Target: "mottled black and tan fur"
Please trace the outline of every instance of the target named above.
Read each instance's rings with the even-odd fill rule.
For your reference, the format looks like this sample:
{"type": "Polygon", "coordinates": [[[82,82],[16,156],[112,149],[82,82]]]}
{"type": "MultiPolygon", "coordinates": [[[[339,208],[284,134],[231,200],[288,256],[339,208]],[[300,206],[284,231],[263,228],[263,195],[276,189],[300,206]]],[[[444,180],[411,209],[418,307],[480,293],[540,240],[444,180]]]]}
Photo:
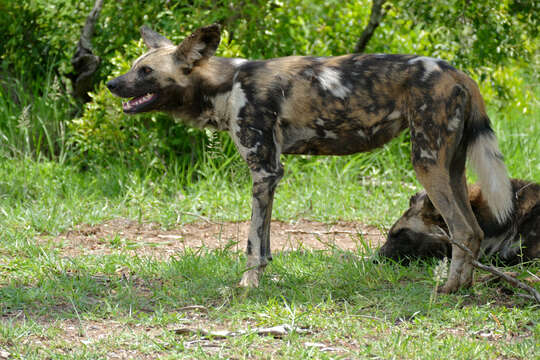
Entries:
{"type": "MultiPolygon", "coordinates": [[[[271,259],[269,231],[274,191],[283,174],[280,154],[344,155],[371,150],[384,144],[408,127],[412,137],[412,160],[418,177],[448,225],[451,235],[478,253],[483,234],[474,217],[468,200],[464,173],[467,154],[478,173],[491,210],[500,222],[504,222],[512,211],[511,190],[507,173],[478,88],[470,78],[441,60],[409,55],[365,55],[355,54],[331,57],[294,56],[257,61],[214,57],[220,38],[220,26],[213,25],[196,30],[177,47],[164,37],[147,28],[141,30],[143,38],[150,51],[136,60],[129,72],[108,82],[109,89],[118,96],[132,99],[124,105],[124,112],[131,113],[156,110],[168,112],[193,125],[228,131],[249,167],[253,181],[252,218],[247,247],[248,267],[241,282],[242,286],[256,286],[267,262],[271,259]]],[[[462,251],[454,250],[450,274],[443,291],[453,291],[472,282],[472,265],[462,251]]]]}
{"type": "MultiPolygon", "coordinates": [[[[502,224],[495,218],[483,196],[482,189],[477,185],[469,185],[469,200],[476,219],[484,233],[484,238],[481,244],[480,254],[489,257],[496,257],[504,264],[511,265],[540,258],[540,184],[518,179],[511,179],[514,209],[509,221],[502,224]]],[[[410,206],[391,228],[386,241],[379,251],[380,255],[399,261],[407,262],[412,259],[438,258],[451,257],[452,250],[448,237],[448,228],[439,211],[434,207],[425,191],[421,191],[410,198],[410,206]]]]}

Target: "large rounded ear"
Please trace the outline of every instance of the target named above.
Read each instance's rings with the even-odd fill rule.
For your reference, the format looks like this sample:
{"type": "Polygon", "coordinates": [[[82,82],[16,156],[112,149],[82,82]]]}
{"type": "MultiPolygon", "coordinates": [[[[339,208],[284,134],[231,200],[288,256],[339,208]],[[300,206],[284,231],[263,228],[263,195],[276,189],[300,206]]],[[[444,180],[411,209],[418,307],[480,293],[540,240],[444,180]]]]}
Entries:
{"type": "Polygon", "coordinates": [[[429,198],[426,193],[426,195],[424,199],[423,198],[421,213],[423,216],[428,217],[434,219],[436,219],[440,217],[440,213],[439,212],[435,207],[429,198]]]}
{"type": "Polygon", "coordinates": [[[422,200],[425,195],[426,197],[426,195],[425,191],[422,191],[418,192],[409,198],[409,207],[413,207],[414,206],[421,200],[422,200]]]}
{"type": "Polygon", "coordinates": [[[422,214],[427,215],[433,215],[438,213],[433,204],[429,198],[425,190],[424,190],[417,193],[410,198],[409,203],[409,208],[415,208],[421,211],[422,214]]]}
{"type": "Polygon", "coordinates": [[[220,41],[220,27],[217,23],[209,26],[203,27],[198,29],[189,36],[183,40],[181,44],[177,46],[175,54],[179,59],[187,63],[191,67],[198,61],[206,59],[214,55],[215,51],[216,51],[220,41]]]}
{"type": "Polygon", "coordinates": [[[140,29],[141,35],[144,42],[148,48],[153,49],[173,45],[173,44],[170,40],[156,32],[146,26],[142,26],[140,29]]]}

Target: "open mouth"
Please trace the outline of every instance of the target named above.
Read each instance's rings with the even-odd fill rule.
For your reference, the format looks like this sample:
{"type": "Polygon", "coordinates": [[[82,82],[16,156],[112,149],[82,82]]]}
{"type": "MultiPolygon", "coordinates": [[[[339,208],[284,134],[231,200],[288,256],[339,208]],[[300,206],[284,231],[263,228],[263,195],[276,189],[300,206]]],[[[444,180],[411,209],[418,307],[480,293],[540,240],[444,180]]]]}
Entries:
{"type": "Polygon", "coordinates": [[[123,103],[123,111],[127,113],[134,113],[138,112],[142,110],[156,99],[156,94],[154,93],[148,93],[148,94],[138,97],[136,97],[132,99],[127,102],[123,103]]]}

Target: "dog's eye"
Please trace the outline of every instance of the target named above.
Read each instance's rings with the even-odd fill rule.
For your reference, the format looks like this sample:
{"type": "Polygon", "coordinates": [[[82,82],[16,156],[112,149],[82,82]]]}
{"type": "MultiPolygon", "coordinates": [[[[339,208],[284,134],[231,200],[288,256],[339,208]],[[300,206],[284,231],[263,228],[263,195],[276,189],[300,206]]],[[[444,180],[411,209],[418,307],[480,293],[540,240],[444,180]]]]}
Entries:
{"type": "Polygon", "coordinates": [[[408,229],[404,228],[402,228],[400,229],[391,235],[392,237],[398,239],[402,241],[408,240],[408,236],[407,235],[408,229]]]}
{"type": "Polygon", "coordinates": [[[189,75],[191,73],[192,69],[188,67],[189,68],[183,68],[182,70],[184,75],[189,75]]]}
{"type": "Polygon", "coordinates": [[[151,68],[147,66],[144,66],[140,68],[140,72],[145,75],[146,75],[150,74],[153,70],[151,68]]]}

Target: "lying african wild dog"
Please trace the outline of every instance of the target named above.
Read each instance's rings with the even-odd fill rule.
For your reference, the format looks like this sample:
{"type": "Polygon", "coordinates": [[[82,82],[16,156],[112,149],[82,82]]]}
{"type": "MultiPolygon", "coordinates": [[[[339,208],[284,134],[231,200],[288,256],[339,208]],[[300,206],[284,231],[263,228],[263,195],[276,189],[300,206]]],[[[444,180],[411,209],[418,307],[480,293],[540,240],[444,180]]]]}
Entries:
{"type": "MultiPolygon", "coordinates": [[[[540,184],[512,178],[511,183],[514,202],[514,210],[509,221],[501,225],[490,210],[482,191],[478,185],[469,185],[469,200],[476,219],[484,233],[484,238],[480,247],[480,254],[487,256],[497,256],[500,261],[508,266],[540,257],[540,184]]],[[[412,259],[433,257],[437,258],[450,257],[452,252],[448,236],[448,228],[439,212],[433,205],[425,191],[421,191],[410,198],[410,208],[400,217],[390,229],[386,242],[378,252],[382,256],[407,263],[412,259]]]]}
{"type": "MultiPolygon", "coordinates": [[[[452,235],[477,254],[484,235],[475,219],[468,201],[464,172],[467,154],[479,176],[481,185],[490,209],[499,222],[504,223],[512,212],[511,190],[508,176],[477,85],[468,76],[441,60],[414,55],[355,54],[327,57],[294,56],[258,61],[213,56],[220,41],[220,29],[217,24],[198,29],[176,47],[171,41],[146,27],[141,28],[143,40],[151,50],[136,60],[129,72],[106,83],[113,94],[125,98],[134,98],[123,104],[124,112],[131,114],[155,110],[165,111],[195,126],[228,131],[251,172],[253,183],[252,217],[247,246],[247,270],[240,281],[240,286],[258,286],[260,276],[271,257],[269,232],[274,191],[284,172],[280,159],[280,154],[343,155],[366,151],[381,146],[408,127],[411,133],[413,163],[417,176],[445,220],[452,235]]],[[[457,248],[453,253],[449,277],[442,291],[449,292],[470,284],[472,277],[472,265],[466,254],[457,248]]]]}

